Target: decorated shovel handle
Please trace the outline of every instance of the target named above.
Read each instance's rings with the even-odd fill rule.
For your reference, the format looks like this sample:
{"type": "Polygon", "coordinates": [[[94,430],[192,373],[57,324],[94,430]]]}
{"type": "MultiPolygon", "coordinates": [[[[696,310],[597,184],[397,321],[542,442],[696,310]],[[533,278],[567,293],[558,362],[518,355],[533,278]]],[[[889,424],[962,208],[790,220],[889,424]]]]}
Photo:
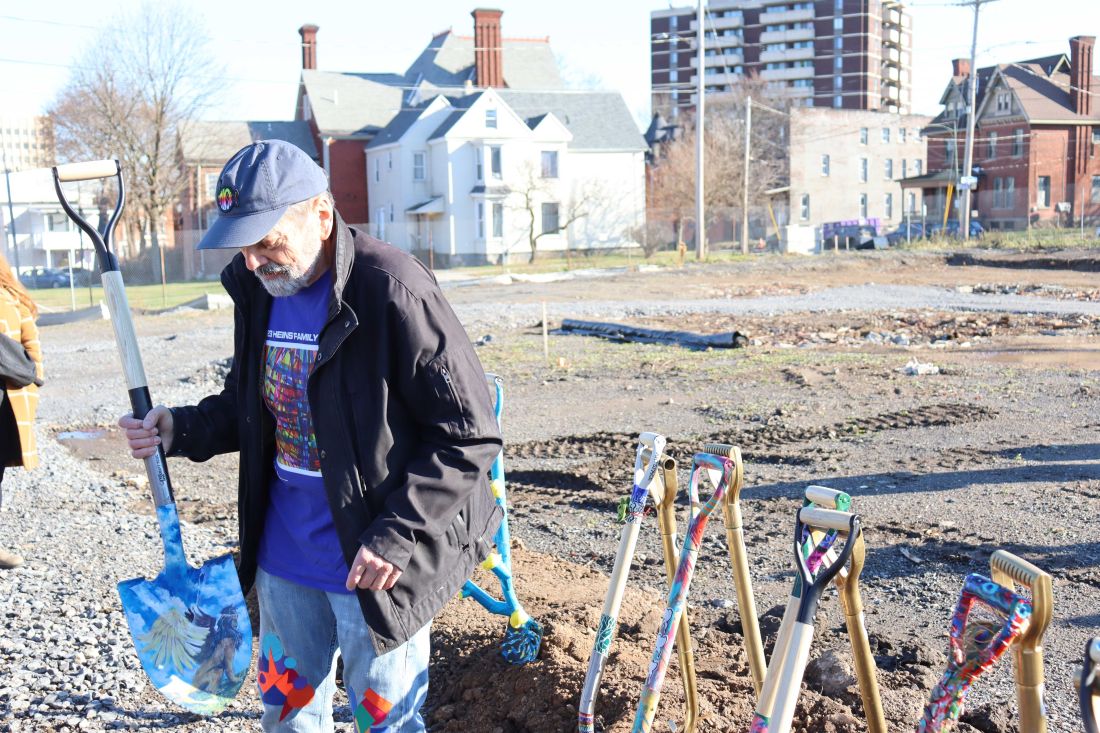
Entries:
{"type": "MultiPolygon", "coordinates": [[[[141,420],[153,407],[122,277],[117,260],[110,248],[111,237],[125,203],[125,187],[119,161],[93,161],[56,166],[52,169],[55,191],[65,212],[91,239],[96,250],[102,282],[128,389],[133,416],[141,420]],[[98,179],[114,176],[117,181],[118,197],[114,212],[106,224],[102,233],[90,224],[71,206],[61,186],[62,182],[98,179]]],[[[157,452],[144,460],[155,505],[159,509],[173,503],[173,495],[163,449],[158,447],[157,452]]],[[[166,552],[172,554],[175,549],[167,547],[171,539],[165,536],[166,552]]]]}

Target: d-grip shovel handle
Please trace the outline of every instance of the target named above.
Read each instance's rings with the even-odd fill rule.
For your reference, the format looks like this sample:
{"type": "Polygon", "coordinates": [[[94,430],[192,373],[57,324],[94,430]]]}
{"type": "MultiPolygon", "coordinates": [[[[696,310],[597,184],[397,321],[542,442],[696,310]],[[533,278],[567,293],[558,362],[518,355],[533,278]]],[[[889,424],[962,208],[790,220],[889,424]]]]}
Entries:
{"type": "Polygon", "coordinates": [[[861,536],[861,524],[859,515],[815,507],[803,507],[797,514],[793,545],[796,563],[803,585],[796,622],[812,625],[821,594],[851,558],[861,536]],[[808,559],[802,551],[803,530],[808,527],[834,530],[848,535],[843,548],[833,562],[827,565],[823,564],[818,570],[816,577],[808,565],[808,559]]]}
{"type": "MultiPolygon", "coordinates": [[[[56,166],[52,170],[58,200],[68,215],[92,240],[97,253],[101,279],[111,318],[122,363],[134,417],[141,420],[153,408],[122,277],[117,259],[110,250],[111,236],[125,203],[125,186],[122,178],[121,167],[117,160],[102,160],[56,166]],[[116,177],[119,197],[114,211],[101,233],[72,208],[61,187],[62,182],[89,180],[116,177]]],[[[173,495],[163,450],[159,446],[157,452],[144,460],[165,543],[166,554],[171,561],[182,557],[182,544],[179,538],[178,522],[169,522],[168,529],[159,510],[173,503],[173,495]],[[170,546],[174,538],[175,547],[170,546]]]]}
{"type": "Polygon", "coordinates": [[[991,579],[1004,586],[1011,588],[1016,584],[1026,587],[1030,593],[1031,619],[1028,627],[1013,644],[1018,706],[1020,715],[1020,729],[1034,733],[1046,733],[1047,727],[1045,697],[1044,693],[1045,683],[1044,660],[1042,641],[1052,617],[1053,605],[1052,576],[1032,564],[1004,550],[995,551],[990,559],[991,579]]]}
{"type": "Polygon", "coordinates": [[[1100,636],[1092,639],[1086,644],[1085,657],[1078,685],[1079,700],[1085,733],[1100,733],[1100,673],[1100,636]]]}

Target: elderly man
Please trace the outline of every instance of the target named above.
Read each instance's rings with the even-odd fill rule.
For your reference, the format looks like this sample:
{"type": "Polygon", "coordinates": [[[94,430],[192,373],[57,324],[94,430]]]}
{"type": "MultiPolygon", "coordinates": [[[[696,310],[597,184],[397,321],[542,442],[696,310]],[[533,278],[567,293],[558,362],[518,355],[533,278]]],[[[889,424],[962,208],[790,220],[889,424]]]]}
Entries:
{"type": "Polygon", "coordinates": [[[162,444],[167,454],[202,462],[217,454],[239,451],[240,578],[246,591],[255,583],[259,600],[261,650],[258,673],[265,731],[331,731],[336,651],[343,657],[343,677],[359,730],[424,731],[420,708],[426,696],[430,621],[487,554],[500,516],[488,486],[487,470],[502,444],[483,370],[467,336],[430,272],[408,254],[346,226],[335,210],[324,172],[298,147],[279,141],[260,141],[239,151],[222,169],[216,190],[220,215],[198,247],[241,249],[220,276],[235,305],[234,359],[223,390],[193,406],[154,409],[143,421],[121,418],[134,458],[144,458],[162,444]],[[274,682],[289,669],[297,676],[293,695],[274,682]]]}

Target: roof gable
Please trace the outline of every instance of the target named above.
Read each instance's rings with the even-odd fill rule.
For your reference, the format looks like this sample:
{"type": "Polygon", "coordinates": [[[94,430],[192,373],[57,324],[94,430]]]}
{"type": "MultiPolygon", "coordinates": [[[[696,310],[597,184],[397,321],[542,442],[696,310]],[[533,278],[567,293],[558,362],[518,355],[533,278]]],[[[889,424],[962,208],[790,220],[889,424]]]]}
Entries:
{"type": "Polygon", "coordinates": [[[301,77],[310,110],[321,133],[339,135],[373,134],[385,127],[402,108],[405,79],[401,75],[334,72],[303,69],[301,77]]]}
{"type": "MultiPolygon", "coordinates": [[[[413,85],[425,84],[437,89],[462,88],[467,82],[474,83],[476,74],[473,37],[457,35],[450,30],[436,35],[406,71],[405,78],[413,85]]],[[[504,38],[502,42],[502,62],[505,86],[515,89],[563,89],[564,87],[548,38],[534,39],[504,38]]]]}

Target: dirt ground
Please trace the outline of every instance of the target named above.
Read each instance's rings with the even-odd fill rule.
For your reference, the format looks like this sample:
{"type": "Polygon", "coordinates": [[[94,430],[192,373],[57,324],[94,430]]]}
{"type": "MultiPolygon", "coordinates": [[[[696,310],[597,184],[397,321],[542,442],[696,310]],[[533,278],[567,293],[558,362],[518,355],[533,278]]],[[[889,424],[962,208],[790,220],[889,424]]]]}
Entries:
{"type": "MultiPolygon", "coordinates": [[[[489,329],[493,338],[478,348],[484,366],[507,380],[504,429],[518,593],[546,631],[540,660],[523,668],[508,667],[498,656],[504,621],[469,601],[453,600],[434,623],[429,722],[432,730],[498,733],[557,733],[571,730],[621,527],[615,517],[617,502],[630,491],[634,439],[644,429],[666,434],[684,486],[690,454],[706,441],[741,445],[747,469],[742,502],[754,589],[769,654],[792,580],[789,534],[801,491],[811,483],[849,491],[865,523],[868,552],[861,585],[890,730],[912,730],[944,665],[949,618],[966,573],[988,571],[989,554],[1004,547],[1054,575],[1055,617],[1045,641],[1050,730],[1080,731],[1071,677],[1087,638],[1100,633],[1100,454],[1100,318],[1083,306],[1080,313],[957,311],[915,303],[908,308],[835,310],[732,317],[703,312],[673,316],[645,314],[621,322],[710,333],[737,329],[752,339],[745,349],[701,351],[552,334],[546,361],[539,322],[510,317],[513,306],[548,302],[552,313],[587,299],[736,300],[778,295],[795,297],[849,285],[925,285],[990,296],[1009,293],[1090,305],[1100,298],[1096,275],[1072,270],[950,266],[935,254],[853,254],[801,259],[767,257],[728,266],[626,274],[596,281],[449,288],[452,301],[476,339],[489,329]],[[936,364],[937,374],[908,375],[903,368],[912,360],[936,364]]],[[[689,598],[704,731],[747,731],[754,703],[720,515],[711,519],[689,598]]],[[[654,520],[647,516],[597,708],[600,730],[628,732],[664,605],[664,572],[654,520]]],[[[225,313],[140,317],[137,330],[164,354],[186,353],[149,371],[154,399],[183,400],[216,389],[231,345],[231,317],[225,313]]],[[[796,732],[866,730],[838,599],[831,590],[822,602],[810,669],[795,721],[796,732]]],[[[126,458],[109,419],[115,403],[105,397],[74,420],[47,408],[51,431],[103,473],[133,487],[134,511],[149,511],[138,464],[126,458]]],[[[231,543],[236,525],[234,461],[224,456],[206,464],[172,463],[183,519],[219,529],[231,543]]],[[[1011,660],[977,682],[959,730],[998,733],[1017,731],[1011,660]]],[[[105,324],[48,328],[47,353],[93,344],[80,363],[61,365],[61,376],[114,368],[105,324]]],[[[655,730],[681,730],[683,695],[675,664],[667,677],[655,730]]],[[[85,399],[75,387],[67,399],[85,399]]]]}

